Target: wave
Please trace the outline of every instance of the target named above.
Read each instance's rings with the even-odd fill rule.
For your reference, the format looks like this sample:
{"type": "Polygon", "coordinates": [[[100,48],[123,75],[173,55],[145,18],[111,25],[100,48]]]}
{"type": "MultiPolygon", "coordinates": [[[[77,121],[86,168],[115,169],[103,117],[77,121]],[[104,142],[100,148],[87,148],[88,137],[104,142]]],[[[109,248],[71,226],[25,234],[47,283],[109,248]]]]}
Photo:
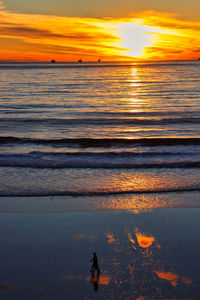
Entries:
{"type": "Polygon", "coordinates": [[[200,188],[198,187],[192,187],[184,188],[180,187],[180,188],[165,189],[147,190],[139,190],[119,191],[98,191],[78,192],[69,191],[63,192],[56,192],[52,191],[44,192],[31,192],[33,191],[27,192],[15,192],[11,193],[1,192],[0,197],[35,197],[64,196],[82,197],[89,196],[106,196],[132,194],[156,194],[165,193],[163,194],[170,193],[178,193],[195,192],[199,192],[200,188]]]}
{"type": "Polygon", "coordinates": [[[146,152],[142,153],[130,152],[103,152],[99,153],[97,152],[73,153],[45,152],[35,151],[30,153],[20,154],[0,154],[0,167],[12,167],[35,168],[49,168],[53,169],[72,168],[90,168],[95,169],[99,168],[112,169],[133,169],[172,168],[200,168],[200,156],[198,153],[166,152],[146,152]]]}
{"type": "Polygon", "coordinates": [[[191,145],[200,145],[200,138],[191,137],[185,138],[184,137],[174,138],[169,137],[165,138],[140,138],[136,139],[116,138],[77,138],[55,139],[46,139],[28,138],[24,138],[8,136],[2,136],[0,139],[0,145],[9,144],[28,144],[50,146],[58,146],[77,147],[77,146],[85,148],[96,147],[100,147],[106,148],[118,146],[121,147],[142,146],[146,147],[165,146],[171,146],[184,145],[182,146],[191,145]]]}
{"type": "MultiPolygon", "coordinates": [[[[11,123],[20,124],[32,124],[37,125],[38,123],[41,127],[41,124],[54,125],[69,125],[71,126],[76,125],[80,126],[80,124],[85,125],[118,125],[122,126],[131,125],[158,125],[181,124],[200,124],[200,117],[179,117],[163,118],[155,119],[143,117],[137,117],[133,118],[128,118],[75,118],[71,119],[43,118],[32,119],[28,118],[0,118],[0,123],[6,123],[13,124],[11,123]]],[[[23,113],[21,111],[17,113],[23,113]]]]}

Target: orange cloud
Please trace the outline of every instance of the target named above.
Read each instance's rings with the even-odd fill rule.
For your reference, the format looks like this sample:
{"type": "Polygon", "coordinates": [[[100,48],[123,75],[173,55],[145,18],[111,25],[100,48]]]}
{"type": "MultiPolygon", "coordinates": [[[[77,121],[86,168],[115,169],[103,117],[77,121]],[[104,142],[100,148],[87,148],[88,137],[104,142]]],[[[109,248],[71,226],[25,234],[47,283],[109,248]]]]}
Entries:
{"type": "Polygon", "coordinates": [[[5,57],[5,59],[10,59],[15,55],[15,57],[19,56],[19,60],[23,60],[26,57],[35,55],[35,60],[41,60],[40,58],[46,57],[48,60],[52,52],[57,60],[77,60],[80,56],[84,56],[86,60],[93,60],[100,56],[111,58],[110,52],[115,57],[120,56],[118,52],[121,49],[119,43],[120,38],[113,34],[114,30],[109,27],[106,21],[96,19],[80,18],[72,18],[52,16],[42,15],[34,15],[20,14],[8,12],[1,6],[0,9],[0,39],[7,53],[7,58],[5,56],[4,49],[1,50],[1,57],[5,57]],[[2,42],[6,40],[6,45],[2,42]]]}
{"type": "Polygon", "coordinates": [[[172,29],[191,29],[200,30],[200,22],[184,20],[177,19],[177,16],[174,14],[164,13],[153,11],[145,11],[132,16],[134,17],[132,18],[139,20],[141,24],[144,24],[150,26],[155,26],[163,28],[172,29]]]}
{"type": "Polygon", "coordinates": [[[145,12],[125,18],[111,18],[101,19],[93,18],[61,17],[48,15],[26,14],[8,12],[0,1],[0,41],[1,45],[0,55],[2,60],[11,60],[48,61],[52,58],[58,61],[75,61],[80,58],[86,61],[92,61],[97,60],[100,56],[104,61],[113,60],[120,60],[143,59],[154,60],[177,59],[197,59],[200,55],[200,22],[180,20],[174,15],[165,14],[152,11],[145,12]]]}
{"type": "Polygon", "coordinates": [[[150,30],[156,28],[153,42],[150,48],[145,48],[144,58],[145,57],[156,59],[197,59],[200,54],[200,22],[193,21],[183,20],[178,19],[175,15],[163,13],[159,13],[154,11],[147,11],[134,16],[134,20],[138,20],[139,24],[149,26],[150,29],[149,34],[154,32],[150,30]]]}

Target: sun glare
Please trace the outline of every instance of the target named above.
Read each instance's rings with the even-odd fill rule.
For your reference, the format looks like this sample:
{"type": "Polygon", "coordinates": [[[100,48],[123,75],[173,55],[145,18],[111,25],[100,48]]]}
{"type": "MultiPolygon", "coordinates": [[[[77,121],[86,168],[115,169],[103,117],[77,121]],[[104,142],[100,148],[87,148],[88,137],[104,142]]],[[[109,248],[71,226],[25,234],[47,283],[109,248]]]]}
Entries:
{"type": "Polygon", "coordinates": [[[117,25],[117,29],[119,30],[118,35],[121,39],[121,45],[122,47],[127,49],[127,55],[140,58],[143,55],[145,47],[150,47],[152,44],[154,35],[152,34],[148,34],[149,28],[148,26],[136,24],[131,22],[127,22],[119,25],[117,25]]]}

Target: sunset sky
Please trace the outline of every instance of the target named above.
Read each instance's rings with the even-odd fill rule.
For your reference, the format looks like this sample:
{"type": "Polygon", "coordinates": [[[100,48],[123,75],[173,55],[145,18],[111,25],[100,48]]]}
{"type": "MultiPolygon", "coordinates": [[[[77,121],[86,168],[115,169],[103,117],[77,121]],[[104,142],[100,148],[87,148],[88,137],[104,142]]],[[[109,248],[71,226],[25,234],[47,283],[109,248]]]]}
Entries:
{"type": "Polygon", "coordinates": [[[101,61],[148,60],[198,59],[200,55],[200,0],[194,0],[167,0],[103,0],[99,1],[95,0],[38,0],[32,1],[18,0],[0,1],[0,61],[49,61],[53,58],[57,61],[76,61],[80,58],[84,61],[97,61],[100,57],[101,61]]]}

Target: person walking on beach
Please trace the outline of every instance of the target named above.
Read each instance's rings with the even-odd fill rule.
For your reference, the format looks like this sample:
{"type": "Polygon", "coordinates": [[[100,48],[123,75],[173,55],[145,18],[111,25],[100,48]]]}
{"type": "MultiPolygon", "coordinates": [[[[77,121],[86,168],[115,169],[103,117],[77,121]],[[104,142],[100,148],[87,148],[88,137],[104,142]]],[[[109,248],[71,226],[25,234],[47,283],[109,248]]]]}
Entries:
{"type": "Polygon", "coordinates": [[[100,270],[101,269],[99,269],[97,256],[95,252],[93,252],[93,258],[89,261],[94,263],[92,263],[92,267],[91,272],[94,273],[96,269],[99,274],[100,270]]]}

